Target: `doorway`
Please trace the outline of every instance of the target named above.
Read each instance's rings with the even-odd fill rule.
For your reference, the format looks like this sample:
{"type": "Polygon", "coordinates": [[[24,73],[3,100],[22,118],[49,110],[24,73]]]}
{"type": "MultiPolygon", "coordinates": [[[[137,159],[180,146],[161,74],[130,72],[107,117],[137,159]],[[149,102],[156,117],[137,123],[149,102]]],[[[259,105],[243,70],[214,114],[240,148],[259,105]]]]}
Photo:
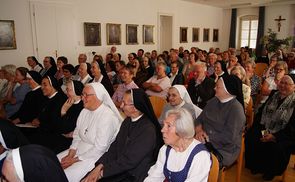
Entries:
{"type": "Polygon", "coordinates": [[[169,50],[173,47],[172,44],[172,30],[173,16],[169,15],[160,15],[159,18],[159,41],[159,49],[161,54],[164,50],[170,51],[169,50]]]}

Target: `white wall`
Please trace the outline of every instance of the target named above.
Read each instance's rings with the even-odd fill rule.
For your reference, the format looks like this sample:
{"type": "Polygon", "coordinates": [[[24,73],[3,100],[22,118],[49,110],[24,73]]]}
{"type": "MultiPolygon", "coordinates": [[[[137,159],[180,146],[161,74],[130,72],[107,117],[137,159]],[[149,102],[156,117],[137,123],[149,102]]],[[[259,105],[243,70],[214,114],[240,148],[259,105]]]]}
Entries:
{"type": "MultiPolygon", "coordinates": [[[[183,45],[187,50],[193,46],[208,50],[209,47],[219,47],[223,44],[221,35],[225,35],[222,29],[223,17],[224,13],[222,9],[178,0],[61,0],[71,4],[74,10],[76,35],[73,39],[78,41],[75,42],[77,49],[76,55],[83,52],[90,56],[93,50],[104,56],[109,51],[111,46],[106,45],[106,23],[117,23],[121,24],[122,40],[122,45],[117,46],[118,52],[122,54],[122,59],[127,60],[127,54],[130,52],[136,52],[140,47],[146,51],[150,51],[158,48],[157,42],[158,34],[157,36],[158,14],[168,14],[173,16],[172,45],[176,48],[183,45]],[[101,23],[101,34],[102,46],[84,46],[84,35],[83,22],[96,22],[101,23]],[[139,45],[126,45],[126,24],[138,24],[138,37],[139,45]],[[142,45],[142,24],[151,25],[155,25],[155,29],[154,34],[155,44],[151,45],[142,45]],[[188,32],[188,43],[179,44],[179,27],[189,27],[188,32]],[[200,27],[200,42],[196,43],[192,43],[192,27],[200,27]],[[202,43],[203,32],[203,28],[210,28],[210,42],[206,43],[202,43]],[[217,44],[212,42],[213,27],[219,29],[220,40],[217,44]]],[[[0,15],[1,19],[10,19],[15,21],[17,48],[16,50],[0,50],[0,66],[5,64],[12,63],[18,66],[26,66],[26,57],[33,54],[33,41],[30,17],[29,0],[0,0],[0,15]]],[[[61,2],[57,0],[37,0],[40,1],[61,2]]],[[[76,60],[73,60],[72,63],[76,64],[76,60]]]]}
{"type": "MultiPolygon", "coordinates": [[[[274,31],[277,32],[278,38],[284,38],[290,36],[295,36],[295,5],[278,5],[274,6],[266,6],[265,11],[265,34],[267,34],[268,28],[270,28],[274,31]],[[282,31],[278,32],[277,22],[273,20],[277,18],[281,15],[281,17],[287,20],[280,22],[282,23],[281,30],[282,31]]],[[[228,46],[228,39],[229,41],[228,35],[229,37],[228,33],[231,29],[227,27],[230,27],[231,15],[231,10],[225,9],[224,12],[223,19],[224,21],[222,27],[224,33],[223,37],[226,39],[221,43],[221,48],[226,49],[228,46]]],[[[236,41],[239,37],[240,21],[239,22],[240,17],[247,15],[252,15],[259,16],[259,8],[257,7],[254,7],[250,8],[238,8],[237,11],[237,28],[236,41]]],[[[236,45],[238,48],[238,41],[237,41],[236,45]]]]}
{"type": "Polygon", "coordinates": [[[14,20],[15,28],[16,39],[17,49],[9,50],[0,50],[0,66],[7,64],[15,64],[19,66],[26,66],[26,57],[33,54],[33,41],[31,27],[30,19],[29,2],[26,0],[0,0],[0,20],[14,20]]]}

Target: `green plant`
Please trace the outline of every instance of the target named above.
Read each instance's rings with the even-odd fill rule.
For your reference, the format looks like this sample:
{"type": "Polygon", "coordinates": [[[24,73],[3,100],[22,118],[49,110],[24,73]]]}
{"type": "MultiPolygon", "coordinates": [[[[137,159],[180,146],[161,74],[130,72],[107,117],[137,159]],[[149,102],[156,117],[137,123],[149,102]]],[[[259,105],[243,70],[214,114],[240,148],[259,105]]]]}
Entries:
{"type": "Polygon", "coordinates": [[[284,39],[277,39],[277,33],[274,32],[270,29],[268,29],[268,35],[263,36],[261,40],[263,45],[265,46],[265,47],[270,53],[275,52],[279,49],[281,48],[286,49],[289,47],[291,42],[293,38],[292,36],[288,37],[284,39]]]}

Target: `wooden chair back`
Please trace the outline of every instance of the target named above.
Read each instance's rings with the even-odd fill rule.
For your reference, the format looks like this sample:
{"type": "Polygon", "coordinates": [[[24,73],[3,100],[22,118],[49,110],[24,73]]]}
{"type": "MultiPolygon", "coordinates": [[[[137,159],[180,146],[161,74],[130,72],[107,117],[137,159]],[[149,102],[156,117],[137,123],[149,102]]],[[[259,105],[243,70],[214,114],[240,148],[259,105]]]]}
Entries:
{"type": "Polygon", "coordinates": [[[212,161],[211,167],[208,178],[208,182],[216,182],[218,181],[219,169],[219,162],[215,155],[211,153],[211,157],[212,161]]]}
{"type": "Polygon", "coordinates": [[[254,117],[253,106],[253,100],[251,96],[250,99],[250,100],[248,105],[246,109],[245,116],[246,114],[246,126],[248,129],[252,126],[254,117]]]}
{"type": "Polygon", "coordinates": [[[157,118],[159,118],[163,110],[165,104],[167,103],[165,99],[160,97],[154,96],[150,96],[149,98],[153,108],[155,114],[157,118]]]}
{"type": "Polygon", "coordinates": [[[255,71],[256,75],[259,75],[257,76],[262,77],[264,70],[269,66],[265,63],[256,63],[255,71]]]}

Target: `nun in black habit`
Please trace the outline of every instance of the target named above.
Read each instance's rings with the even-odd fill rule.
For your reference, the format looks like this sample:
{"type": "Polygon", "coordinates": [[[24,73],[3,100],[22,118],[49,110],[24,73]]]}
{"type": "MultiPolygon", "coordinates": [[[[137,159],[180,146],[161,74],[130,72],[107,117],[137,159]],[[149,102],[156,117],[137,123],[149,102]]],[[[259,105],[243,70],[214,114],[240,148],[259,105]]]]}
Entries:
{"type": "Polygon", "coordinates": [[[63,171],[57,158],[53,152],[44,147],[36,145],[27,145],[13,150],[9,152],[7,157],[3,165],[2,171],[4,178],[8,181],[16,181],[37,182],[66,182],[68,181],[63,171]]]}
{"type": "Polygon", "coordinates": [[[59,86],[57,81],[54,77],[50,76],[45,76],[42,80],[41,88],[44,96],[48,97],[48,101],[46,105],[42,110],[38,118],[33,120],[32,123],[33,126],[38,127],[31,133],[26,133],[28,138],[31,143],[42,145],[47,147],[53,150],[57,153],[69,147],[71,141],[67,141],[69,140],[60,136],[61,124],[61,109],[63,105],[67,99],[66,95],[62,92],[59,86]],[[61,147],[56,147],[61,145],[59,144],[62,143],[61,147]]]}
{"type": "Polygon", "coordinates": [[[34,71],[29,71],[27,75],[28,82],[30,86],[31,90],[31,91],[27,93],[21,106],[19,110],[12,116],[10,118],[14,124],[31,122],[38,117],[48,100],[48,98],[44,96],[40,85],[42,80],[41,76],[38,72],[34,71]]]}
{"type": "MultiPolygon", "coordinates": [[[[25,136],[19,131],[17,127],[13,125],[10,121],[1,119],[0,122],[0,170],[2,167],[2,165],[7,153],[7,150],[10,149],[14,149],[21,146],[29,144],[29,143],[25,136]]],[[[1,172],[0,174],[1,176],[1,172]]]]}
{"type": "Polygon", "coordinates": [[[244,107],[242,88],[242,82],[237,76],[233,75],[229,75],[222,77],[217,81],[215,89],[216,92],[214,97],[207,102],[207,104],[200,115],[195,121],[196,129],[196,139],[203,142],[210,141],[213,146],[223,157],[222,161],[219,161],[221,167],[227,167],[233,164],[236,160],[239,154],[241,147],[242,135],[246,120],[243,105],[244,107]]]}
{"type": "Polygon", "coordinates": [[[87,182],[92,181],[115,182],[119,181],[123,182],[127,181],[140,182],[144,180],[151,165],[153,165],[156,159],[159,149],[163,144],[161,132],[161,128],[155,115],[148,97],[142,89],[134,89],[127,91],[124,95],[121,107],[127,117],[122,124],[119,132],[115,140],[111,145],[108,151],[95,163],[96,167],[81,181],[87,182]]]}

